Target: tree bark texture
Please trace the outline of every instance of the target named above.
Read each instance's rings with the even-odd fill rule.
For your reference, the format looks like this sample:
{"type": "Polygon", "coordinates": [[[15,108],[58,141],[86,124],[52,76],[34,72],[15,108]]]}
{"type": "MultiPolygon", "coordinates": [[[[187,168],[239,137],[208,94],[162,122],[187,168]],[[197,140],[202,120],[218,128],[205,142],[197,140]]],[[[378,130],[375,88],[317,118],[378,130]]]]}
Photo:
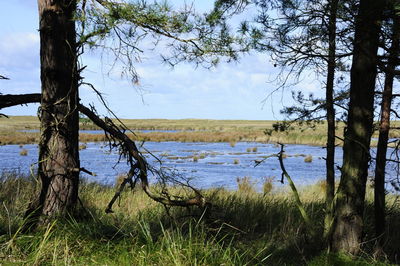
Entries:
{"type": "Polygon", "coordinates": [[[79,123],[77,106],[78,102],[78,83],[75,22],[73,18],[76,7],[76,1],[66,0],[38,0],[40,27],[39,25],[40,35],[41,89],[42,93],[40,112],[41,134],[39,146],[39,157],[38,174],[42,185],[39,199],[33,206],[37,214],[47,219],[56,216],[62,216],[73,210],[77,203],[79,178],[79,171],[75,170],[80,168],[78,145],[78,135],[79,123]]]}
{"type": "Polygon", "coordinates": [[[329,40],[329,45],[327,74],[326,95],[327,130],[327,145],[326,168],[326,205],[325,228],[325,234],[329,234],[333,217],[333,204],[335,189],[335,168],[334,164],[335,154],[335,121],[334,96],[334,81],[336,65],[336,23],[338,4],[338,0],[332,0],[329,4],[329,30],[328,34],[329,40]]]}
{"type": "Polygon", "coordinates": [[[358,14],[356,19],[356,23],[351,74],[350,97],[347,126],[344,143],[343,152],[343,162],[341,178],[337,198],[335,218],[336,218],[332,239],[332,247],[334,251],[339,251],[355,255],[359,253],[362,240],[363,220],[363,216],[366,184],[370,157],[369,150],[373,124],[373,109],[375,84],[377,69],[377,60],[378,38],[382,13],[384,4],[384,0],[361,0],[358,14]]]}
{"type": "Polygon", "coordinates": [[[386,206],[385,201],[385,175],[386,157],[390,126],[390,112],[391,108],[394,74],[391,70],[395,70],[397,63],[397,59],[399,55],[400,43],[399,45],[400,37],[400,19],[397,15],[393,21],[392,36],[392,42],[389,53],[389,57],[387,67],[390,70],[386,72],[385,77],[384,87],[382,95],[380,123],[377,151],[375,173],[374,196],[375,226],[375,234],[377,241],[376,252],[381,253],[385,239],[384,235],[385,229],[385,210],[386,206]]]}

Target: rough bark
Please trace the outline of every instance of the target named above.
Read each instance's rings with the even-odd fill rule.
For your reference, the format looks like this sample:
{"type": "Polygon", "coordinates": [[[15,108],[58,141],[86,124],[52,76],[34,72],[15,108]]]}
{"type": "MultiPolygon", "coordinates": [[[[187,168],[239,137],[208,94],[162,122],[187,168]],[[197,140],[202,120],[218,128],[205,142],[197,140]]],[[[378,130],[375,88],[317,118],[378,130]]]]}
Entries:
{"type": "Polygon", "coordinates": [[[335,225],[333,230],[332,243],[332,247],[334,251],[339,251],[355,255],[359,253],[362,240],[364,203],[365,197],[365,192],[370,155],[369,153],[373,122],[373,110],[375,83],[377,70],[377,60],[378,38],[380,27],[380,23],[384,2],[383,0],[361,0],[358,14],[356,19],[356,23],[351,74],[350,97],[347,126],[347,129],[345,133],[343,163],[341,179],[337,195],[335,225]]]}
{"type": "MultiPolygon", "coordinates": [[[[375,223],[375,235],[377,242],[375,251],[377,255],[381,254],[383,249],[383,245],[385,241],[385,210],[386,206],[385,201],[385,175],[386,157],[390,126],[390,113],[392,101],[392,97],[394,74],[392,71],[388,71],[385,75],[384,89],[382,95],[381,110],[379,134],[377,150],[375,174],[374,199],[375,223]]],[[[400,43],[399,45],[400,33],[400,19],[397,15],[393,21],[392,40],[387,67],[390,70],[394,70],[397,65],[397,59],[399,55],[400,43]]]]}
{"type": "Polygon", "coordinates": [[[334,96],[334,81],[336,65],[336,23],[338,4],[338,0],[331,0],[329,8],[329,45],[327,74],[326,93],[326,102],[327,124],[327,144],[326,167],[326,205],[325,228],[325,235],[329,238],[331,226],[333,219],[333,204],[335,188],[335,169],[334,165],[335,153],[335,121],[334,96]]]}
{"type": "Polygon", "coordinates": [[[62,216],[74,210],[77,202],[79,178],[79,170],[78,133],[79,124],[77,107],[78,101],[78,86],[75,24],[73,17],[76,7],[76,1],[66,0],[38,0],[39,14],[41,81],[41,88],[42,94],[40,112],[41,134],[39,146],[39,156],[38,175],[41,182],[41,191],[38,199],[31,204],[28,214],[33,211],[35,216],[40,216],[43,223],[56,216],[62,216]]]}

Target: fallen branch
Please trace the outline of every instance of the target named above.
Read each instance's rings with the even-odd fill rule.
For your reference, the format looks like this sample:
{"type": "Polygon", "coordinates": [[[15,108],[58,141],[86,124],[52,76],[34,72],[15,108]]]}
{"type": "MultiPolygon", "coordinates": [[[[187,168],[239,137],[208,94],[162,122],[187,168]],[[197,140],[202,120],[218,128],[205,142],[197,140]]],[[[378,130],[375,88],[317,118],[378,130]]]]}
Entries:
{"type": "MultiPolygon", "coordinates": [[[[121,184],[106,208],[106,213],[111,213],[113,204],[121,194],[127,183],[129,183],[133,189],[139,179],[140,180],[142,189],[152,199],[166,206],[179,206],[183,207],[196,206],[203,208],[207,205],[204,197],[200,192],[200,191],[189,185],[180,183],[194,192],[195,196],[187,199],[176,199],[177,197],[164,192],[160,195],[153,193],[150,189],[148,179],[148,165],[146,161],[139,151],[136,145],[118,126],[114,124],[112,120],[108,118],[102,119],[96,115],[94,111],[79,103],[78,108],[79,112],[87,116],[92,122],[105,131],[110,143],[113,142],[112,147],[119,147],[121,156],[125,157],[130,167],[130,169],[127,176],[121,184]]],[[[24,95],[0,95],[0,109],[21,104],[33,103],[41,101],[41,94],[26,94],[24,95]]]]}

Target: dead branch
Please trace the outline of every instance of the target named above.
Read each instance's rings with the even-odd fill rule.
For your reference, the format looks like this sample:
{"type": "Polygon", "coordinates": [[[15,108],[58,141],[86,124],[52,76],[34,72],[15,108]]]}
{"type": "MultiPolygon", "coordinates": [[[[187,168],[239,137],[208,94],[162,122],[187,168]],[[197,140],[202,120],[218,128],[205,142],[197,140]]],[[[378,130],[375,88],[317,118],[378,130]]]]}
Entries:
{"type": "Polygon", "coordinates": [[[0,109],[17,105],[19,105],[31,103],[40,103],[41,99],[41,94],[37,93],[36,94],[32,94],[12,95],[10,94],[0,95],[0,109]]]}
{"type": "MultiPolygon", "coordinates": [[[[171,195],[165,191],[161,194],[153,193],[150,189],[148,179],[148,165],[145,159],[139,151],[136,145],[118,126],[114,124],[112,120],[108,118],[102,119],[94,113],[95,112],[81,104],[78,105],[78,110],[85,115],[95,124],[104,130],[109,138],[109,140],[113,142],[112,147],[118,147],[122,156],[126,159],[128,164],[131,166],[127,176],[121,184],[105,210],[108,213],[112,212],[112,207],[114,203],[121,194],[127,183],[129,183],[133,189],[139,179],[140,180],[142,188],[147,195],[152,199],[166,206],[180,206],[182,207],[197,206],[203,209],[206,205],[206,201],[204,196],[196,189],[188,184],[178,183],[184,186],[191,189],[195,195],[194,197],[186,199],[171,195]]],[[[0,95],[0,109],[21,104],[33,103],[41,101],[41,94],[26,94],[24,95],[0,95]]]]}
{"type": "Polygon", "coordinates": [[[281,181],[283,184],[283,180],[285,176],[289,183],[289,185],[293,193],[297,207],[299,210],[304,220],[312,234],[314,234],[315,233],[313,224],[304,207],[304,206],[301,201],[297,190],[295,185],[292,179],[286,170],[284,165],[283,158],[284,148],[284,144],[278,143],[281,147],[281,149],[278,155],[278,158],[282,172],[282,181],[281,181]]]}

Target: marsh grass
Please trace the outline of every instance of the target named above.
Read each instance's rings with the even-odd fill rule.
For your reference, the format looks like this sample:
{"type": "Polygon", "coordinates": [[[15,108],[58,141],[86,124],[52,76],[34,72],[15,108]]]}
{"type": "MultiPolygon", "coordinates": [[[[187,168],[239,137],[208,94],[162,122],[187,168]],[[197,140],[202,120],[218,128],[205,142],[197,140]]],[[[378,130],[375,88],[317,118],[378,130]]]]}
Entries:
{"type": "Polygon", "coordinates": [[[256,185],[255,181],[252,180],[251,177],[245,176],[247,177],[240,177],[236,178],[238,189],[237,188],[238,193],[247,195],[256,193],[255,185],[256,185]]]}
{"type": "MultiPolygon", "coordinates": [[[[137,132],[136,140],[145,141],[153,141],[157,142],[164,141],[197,142],[227,142],[233,147],[240,141],[265,142],[273,143],[298,144],[303,144],[321,146],[326,146],[326,123],[317,124],[315,128],[308,128],[304,126],[298,126],[293,130],[286,132],[273,132],[269,135],[265,134],[265,130],[271,129],[273,124],[278,121],[256,120],[223,120],[189,119],[174,120],[162,119],[122,119],[121,121],[130,129],[135,131],[144,130],[177,130],[177,132],[155,132],[143,133],[137,132]]],[[[40,124],[37,117],[21,116],[13,116],[8,119],[0,116],[0,144],[21,144],[38,143],[39,137],[39,133],[35,133],[17,132],[21,130],[39,129],[40,124]]],[[[100,134],[80,134],[80,142],[90,142],[105,141],[104,135],[100,134]]],[[[94,130],[99,129],[91,122],[80,123],[80,130],[94,130]]],[[[344,123],[338,123],[337,134],[339,137],[343,137],[344,123]]],[[[390,138],[395,138],[400,136],[400,130],[392,130],[390,133],[390,138]]],[[[398,126],[400,122],[393,120],[393,124],[398,126]]],[[[343,145],[338,139],[336,145],[343,145]]],[[[372,137],[377,137],[376,131],[372,137]]],[[[377,145],[374,141],[371,145],[377,145]]]]}
{"type": "Polygon", "coordinates": [[[312,155],[309,155],[304,158],[304,162],[309,163],[310,163],[314,160],[313,159],[312,155]]]}
{"type": "Polygon", "coordinates": [[[274,177],[266,177],[264,178],[263,187],[263,195],[265,196],[271,192],[273,188],[273,185],[274,177]]]}
{"type": "Polygon", "coordinates": [[[80,144],[79,146],[79,150],[83,150],[87,148],[87,145],[85,144],[80,144]]]}
{"type": "MultiPolygon", "coordinates": [[[[83,182],[80,189],[80,197],[85,207],[79,211],[80,215],[57,221],[36,232],[24,233],[20,231],[25,206],[35,191],[35,180],[29,177],[19,178],[20,174],[3,174],[0,179],[0,262],[5,265],[205,265],[352,265],[371,265],[380,265],[367,254],[370,247],[366,244],[364,256],[357,260],[351,260],[345,256],[326,256],[321,236],[309,236],[291,195],[283,191],[269,193],[267,197],[254,191],[250,177],[241,182],[248,188],[231,191],[221,189],[210,189],[203,192],[212,204],[211,211],[204,213],[197,209],[171,208],[169,217],[162,206],[153,202],[139,189],[133,193],[127,190],[112,214],[105,214],[104,209],[114,192],[114,188],[83,182]]],[[[318,185],[299,189],[307,211],[315,223],[317,232],[322,236],[324,203],[318,185]]],[[[389,257],[395,264],[395,255],[400,246],[398,228],[400,224],[400,217],[398,204],[392,209],[388,218],[389,236],[387,247],[389,257]]],[[[372,214],[372,206],[369,202],[366,206],[367,217],[372,214]]],[[[369,223],[365,234],[373,233],[369,223]]]]}

